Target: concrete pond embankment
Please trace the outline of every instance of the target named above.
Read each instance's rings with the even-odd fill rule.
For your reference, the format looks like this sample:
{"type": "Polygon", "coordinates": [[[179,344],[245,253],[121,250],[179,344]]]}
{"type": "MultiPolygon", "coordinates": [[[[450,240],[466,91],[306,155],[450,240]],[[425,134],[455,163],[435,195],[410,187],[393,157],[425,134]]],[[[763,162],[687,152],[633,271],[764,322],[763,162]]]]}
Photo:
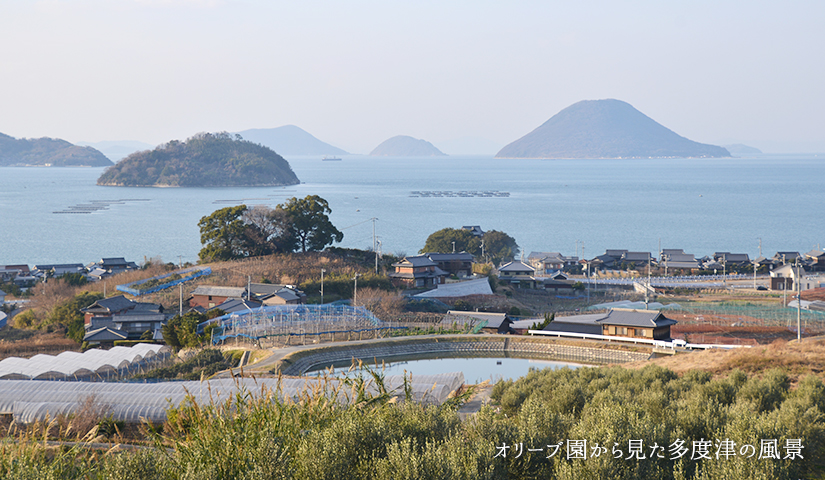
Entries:
{"type": "Polygon", "coordinates": [[[596,342],[591,346],[584,342],[576,344],[547,338],[499,335],[431,335],[416,337],[403,337],[365,341],[341,342],[334,344],[289,348],[278,351],[265,362],[270,371],[290,375],[301,375],[312,369],[360,359],[366,361],[379,360],[389,360],[400,357],[441,355],[454,357],[458,356],[515,357],[565,361],[597,365],[630,362],[648,359],[651,355],[650,349],[639,347],[624,347],[596,342]]]}

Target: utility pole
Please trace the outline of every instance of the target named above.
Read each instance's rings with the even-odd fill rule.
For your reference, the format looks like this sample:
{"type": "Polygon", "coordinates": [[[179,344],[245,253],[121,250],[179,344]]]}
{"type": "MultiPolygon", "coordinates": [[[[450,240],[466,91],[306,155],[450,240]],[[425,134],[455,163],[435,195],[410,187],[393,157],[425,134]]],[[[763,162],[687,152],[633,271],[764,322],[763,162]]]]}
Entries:
{"type": "Polygon", "coordinates": [[[356,306],[357,304],[357,278],[361,275],[357,273],[356,272],[354,279],[354,289],[353,306],[356,306]]]}
{"type": "Polygon", "coordinates": [[[320,290],[321,298],[321,305],[323,305],[324,301],[323,299],[324,295],[324,277],[325,269],[321,268],[321,286],[320,290]]]}
{"type": "Polygon", "coordinates": [[[651,257],[649,257],[648,268],[648,280],[647,285],[645,289],[645,310],[649,309],[648,308],[649,301],[648,296],[651,289],[651,257]]]}
{"type": "Polygon", "coordinates": [[[450,242],[452,243],[452,252],[454,255],[455,251],[455,241],[450,242]]]}
{"type": "Polygon", "coordinates": [[[376,236],[375,223],[377,219],[376,217],[371,218],[371,219],[373,223],[373,251],[375,254],[375,274],[378,274],[378,256],[376,240],[376,236]]]}
{"type": "Polygon", "coordinates": [[[762,254],[762,241],[761,237],[758,237],[759,243],[759,255],[761,258],[762,254]]]}
{"type": "Polygon", "coordinates": [[[182,287],[182,283],[180,283],[179,286],[179,302],[180,306],[179,311],[179,316],[182,317],[183,315],[183,304],[182,287]]]}
{"type": "Polygon", "coordinates": [[[797,339],[798,343],[801,343],[801,283],[799,263],[799,256],[797,256],[796,261],[796,278],[795,278],[797,289],[797,339]]]}
{"type": "MultiPolygon", "coordinates": [[[[757,286],[756,284],[757,268],[757,264],[755,261],[753,264],[754,268],[753,287],[755,290],[757,286]]],[[[761,257],[761,252],[760,255],[761,257]]]]}
{"type": "Polygon", "coordinates": [[[722,259],[723,269],[723,284],[725,288],[726,289],[727,289],[727,285],[726,266],[726,259],[724,255],[723,255],[722,259]]]}

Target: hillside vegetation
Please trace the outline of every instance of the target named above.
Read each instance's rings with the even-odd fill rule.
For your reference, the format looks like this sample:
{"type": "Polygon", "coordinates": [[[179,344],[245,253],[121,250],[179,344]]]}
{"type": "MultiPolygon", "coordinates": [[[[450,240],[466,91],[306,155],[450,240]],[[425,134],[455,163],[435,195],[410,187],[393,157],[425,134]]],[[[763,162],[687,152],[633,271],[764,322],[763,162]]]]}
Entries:
{"type": "Polygon", "coordinates": [[[0,133],[0,166],[26,165],[39,166],[109,166],[113,163],[99,151],[91,147],[83,147],[74,145],[64,140],[50,138],[28,139],[16,139],[10,136],[0,133]]]}
{"type": "Polygon", "coordinates": [[[152,150],[133,153],[104,172],[97,181],[97,185],[126,186],[194,186],[203,187],[226,186],[265,186],[292,185],[300,182],[285,159],[267,147],[243,140],[240,136],[232,136],[227,133],[202,133],[183,141],[171,141],[152,150]]]}

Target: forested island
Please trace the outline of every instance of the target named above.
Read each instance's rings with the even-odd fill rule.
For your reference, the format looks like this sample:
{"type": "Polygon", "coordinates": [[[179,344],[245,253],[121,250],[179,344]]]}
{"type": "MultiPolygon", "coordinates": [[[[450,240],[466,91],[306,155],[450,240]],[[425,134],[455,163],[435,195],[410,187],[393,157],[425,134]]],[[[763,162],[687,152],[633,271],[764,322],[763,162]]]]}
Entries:
{"type": "Polygon", "coordinates": [[[74,145],[62,139],[49,138],[27,139],[23,138],[19,139],[0,133],[0,166],[109,166],[113,163],[99,151],[91,147],[85,147],[74,145]]]}
{"type": "Polygon", "coordinates": [[[194,187],[235,186],[271,186],[292,185],[300,183],[287,161],[269,148],[244,140],[241,136],[224,133],[200,133],[182,142],[175,139],[152,150],[133,153],[105,171],[97,181],[97,185],[120,186],[171,186],[194,187]]]}

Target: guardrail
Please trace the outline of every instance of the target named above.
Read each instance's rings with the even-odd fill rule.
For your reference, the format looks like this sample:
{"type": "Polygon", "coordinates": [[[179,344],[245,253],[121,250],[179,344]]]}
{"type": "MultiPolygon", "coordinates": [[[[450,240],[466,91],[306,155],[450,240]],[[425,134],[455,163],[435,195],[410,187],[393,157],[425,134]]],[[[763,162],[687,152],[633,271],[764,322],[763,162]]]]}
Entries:
{"type": "Polygon", "coordinates": [[[603,340],[610,342],[617,342],[639,344],[649,344],[655,347],[668,348],[673,349],[680,347],[690,349],[706,349],[719,348],[723,349],[740,348],[752,348],[748,345],[701,344],[693,344],[674,341],[651,340],[639,338],[627,337],[609,336],[593,334],[588,334],[572,332],[549,331],[541,330],[528,330],[529,335],[540,335],[547,336],[568,337],[584,339],[603,340]]]}

